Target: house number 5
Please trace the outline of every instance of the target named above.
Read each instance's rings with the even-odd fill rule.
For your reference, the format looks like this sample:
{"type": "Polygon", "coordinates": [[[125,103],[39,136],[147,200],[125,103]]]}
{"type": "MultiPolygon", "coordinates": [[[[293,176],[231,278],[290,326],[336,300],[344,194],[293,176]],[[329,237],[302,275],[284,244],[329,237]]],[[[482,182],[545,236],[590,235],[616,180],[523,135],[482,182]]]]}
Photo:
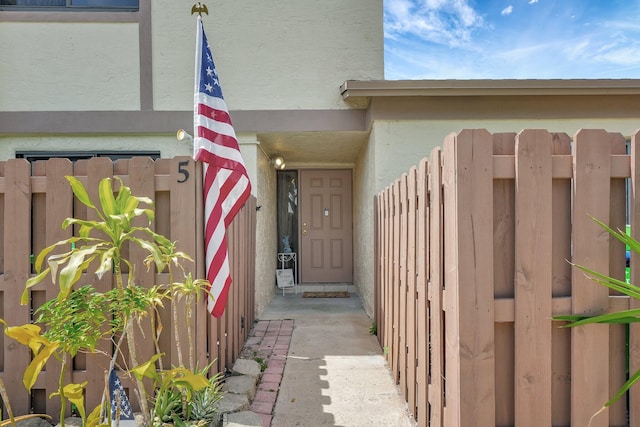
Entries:
{"type": "Polygon", "coordinates": [[[179,183],[183,183],[187,181],[188,180],[190,175],[188,170],[183,167],[185,167],[189,165],[189,161],[188,160],[186,161],[180,161],[178,164],[178,173],[183,175],[183,178],[176,181],[179,183]]]}

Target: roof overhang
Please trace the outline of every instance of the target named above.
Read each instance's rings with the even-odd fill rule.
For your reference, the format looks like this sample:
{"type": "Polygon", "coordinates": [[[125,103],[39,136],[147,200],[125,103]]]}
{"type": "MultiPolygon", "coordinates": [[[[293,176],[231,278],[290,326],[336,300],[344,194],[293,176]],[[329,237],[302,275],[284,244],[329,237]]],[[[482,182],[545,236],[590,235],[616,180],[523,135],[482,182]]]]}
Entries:
{"type": "Polygon", "coordinates": [[[533,80],[508,79],[504,80],[373,80],[367,81],[349,80],[344,82],[339,88],[343,99],[354,103],[361,104],[374,97],[441,97],[464,96],[496,96],[551,95],[555,96],[564,95],[574,96],[579,95],[629,95],[640,94],[640,79],[567,79],[533,80]]]}

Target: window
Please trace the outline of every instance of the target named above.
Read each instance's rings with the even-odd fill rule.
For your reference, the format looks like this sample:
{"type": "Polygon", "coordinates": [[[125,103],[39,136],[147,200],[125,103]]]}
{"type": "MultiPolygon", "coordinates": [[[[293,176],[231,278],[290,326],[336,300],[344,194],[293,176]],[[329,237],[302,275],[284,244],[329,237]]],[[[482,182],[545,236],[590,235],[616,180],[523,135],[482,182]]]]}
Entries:
{"type": "Polygon", "coordinates": [[[102,10],[109,11],[119,10],[126,11],[137,11],[139,8],[139,0],[0,0],[0,10],[85,10],[98,11],[102,10]]]}
{"type": "Polygon", "coordinates": [[[161,156],[159,151],[67,151],[63,152],[45,151],[17,151],[15,158],[24,158],[31,162],[42,160],[47,160],[51,158],[68,158],[72,161],[83,159],[88,159],[94,157],[108,157],[114,160],[121,159],[125,159],[133,157],[145,156],[153,159],[157,159],[161,156]]]}

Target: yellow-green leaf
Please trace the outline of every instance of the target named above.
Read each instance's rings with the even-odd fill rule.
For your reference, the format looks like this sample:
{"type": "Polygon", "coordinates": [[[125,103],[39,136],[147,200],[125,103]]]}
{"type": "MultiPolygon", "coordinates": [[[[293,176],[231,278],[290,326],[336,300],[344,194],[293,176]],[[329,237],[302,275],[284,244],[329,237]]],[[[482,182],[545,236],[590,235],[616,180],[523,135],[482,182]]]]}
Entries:
{"type": "Polygon", "coordinates": [[[108,217],[117,213],[116,208],[116,204],[115,199],[113,194],[113,190],[110,178],[105,178],[100,181],[99,186],[99,197],[102,209],[106,217],[108,217]]]}
{"type": "Polygon", "coordinates": [[[200,374],[195,374],[190,372],[182,376],[174,379],[174,384],[183,386],[187,386],[195,391],[202,389],[210,385],[207,379],[204,375],[200,374]]]}
{"type": "Polygon", "coordinates": [[[66,179],[70,182],[73,192],[75,196],[80,202],[89,207],[96,209],[88,194],[84,186],[78,179],[73,176],[66,176],[66,179]]]}
{"type": "Polygon", "coordinates": [[[95,273],[99,279],[105,274],[112,271],[114,252],[115,254],[115,248],[110,248],[100,254],[100,264],[98,268],[95,273]]]}
{"type": "Polygon", "coordinates": [[[49,340],[45,337],[41,335],[41,330],[40,326],[33,324],[23,324],[25,325],[8,327],[5,330],[5,335],[17,341],[23,345],[29,346],[34,353],[37,354],[41,347],[50,344],[49,340]]]}
{"type": "Polygon", "coordinates": [[[129,187],[123,186],[120,190],[117,197],[116,202],[118,206],[118,211],[122,213],[129,213],[134,211],[137,207],[139,203],[138,198],[132,196],[131,192],[129,187]]]}
{"type": "Polygon", "coordinates": [[[105,423],[100,423],[101,419],[100,414],[101,416],[102,405],[97,405],[88,416],[85,423],[85,427],[105,427],[109,425],[105,423]]]}
{"type": "Polygon", "coordinates": [[[36,355],[28,366],[25,370],[23,377],[23,383],[25,387],[29,392],[31,389],[35,383],[39,374],[51,355],[59,348],[59,344],[55,343],[51,343],[46,346],[36,355]]]}
{"type": "MultiPolygon", "coordinates": [[[[84,383],[78,384],[71,383],[64,386],[62,390],[65,397],[67,399],[73,404],[74,404],[80,413],[82,419],[84,420],[86,415],[85,412],[83,391],[89,381],[85,381],[84,383]]],[[[50,394],[49,398],[56,396],[61,394],[59,390],[50,394]]]]}
{"type": "Polygon", "coordinates": [[[154,354],[152,358],[148,361],[133,368],[130,372],[134,374],[138,380],[141,380],[146,377],[146,378],[157,379],[158,377],[157,372],[155,367],[155,363],[159,358],[164,356],[164,352],[159,354],[154,354]]]}
{"type": "Polygon", "coordinates": [[[54,244],[42,250],[37,256],[34,263],[34,268],[37,273],[41,271],[45,258],[56,248],[57,244],[54,244]]]}
{"type": "Polygon", "coordinates": [[[29,289],[34,286],[41,282],[50,272],[50,268],[44,269],[44,271],[37,275],[29,278],[26,282],[25,288],[22,294],[20,304],[25,306],[29,302],[30,298],[29,289]]]}

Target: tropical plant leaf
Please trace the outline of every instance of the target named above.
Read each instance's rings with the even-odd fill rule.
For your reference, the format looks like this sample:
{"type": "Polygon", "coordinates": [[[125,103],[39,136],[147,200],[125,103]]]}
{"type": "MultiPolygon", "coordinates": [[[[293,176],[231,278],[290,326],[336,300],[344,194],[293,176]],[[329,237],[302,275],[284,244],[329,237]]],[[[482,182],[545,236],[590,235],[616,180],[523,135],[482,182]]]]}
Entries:
{"type": "Polygon", "coordinates": [[[208,379],[204,375],[200,374],[196,374],[187,371],[181,376],[175,377],[173,381],[174,385],[186,387],[195,391],[202,389],[210,385],[208,379]]]}
{"type": "Polygon", "coordinates": [[[628,246],[633,252],[640,253],[640,242],[628,235],[627,233],[620,230],[614,230],[607,225],[603,222],[599,220],[594,217],[590,216],[592,220],[593,220],[617,239],[624,244],[628,246]]]}
{"type": "Polygon", "coordinates": [[[85,423],[85,427],[106,427],[109,425],[105,423],[101,423],[101,413],[103,408],[102,405],[97,405],[91,412],[88,416],[85,423]]]}
{"type": "Polygon", "coordinates": [[[40,373],[52,354],[59,348],[59,344],[55,343],[49,343],[48,345],[42,348],[42,350],[37,353],[31,362],[27,367],[23,375],[23,383],[26,389],[30,392],[40,373]]]}
{"type": "Polygon", "coordinates": [[[76,177],[72,176],[66,176],[66,178],[70,183],[74,194],[77,199],[82,203],[88,207],[95,209],[95,207],[88,194],[83,184],[76,177]]]}
{"type": "Polygon", "coordinates": [[[151,242],[147,240],[133,237],[131,240],[142,248],[148,251],[152,257],[159,271],[163,271],[165,264],[162,253],[158,246],[151,242]]]}
{"type": "Polygon", "coordinates": [[[631,310],[626,310],[594,316],[580,316],[576,315],[556,316],[556,320],[568,320],[574,322],[563,326],[566,327],[573,327],[596,323],[621,324],[640,322],[640,309],[629,309],[631,310]],[[575,319],[568,319],[573,318],[575,319]]]}
{"type": "Polygon", "coordinates": [[[580,265],[573,265],[583,271],[592,280],[613,290],[617,291],[636,299],[640,299],[640,287],[634,285],[618,279],[607,276],[585,267],[580,265]]]}
{"type": "Polygon", "coordinates": [[[636,383],[640,378],[640,368],[627,380],[614,396],[613,398],[608,401],[605,405],[606,408],[612,405],[624,395],[632,385],[636,383]]]}
{"type": "MultiPolygon", "coordinates": [[[[80,279],[83,272],[86,271],[90,264],[96,258],[95,251],[81,251],[74,251],[72,255],[69,258],[67,265],[60,271],[59,280],[60,295],[63,299],[68,295],[73,285],[80,279]]],[[[89,248],[95,248],[95,245],[89,248]]]]}
{"type": "Polygon", "coordinates": [[[117,249],[113,247],[103,251],[100,255],[100,266],[96,269],[95,274],[100,280],[104,274],[112,271],[113,265],[113,261],[114,255],[117,249]]]}
{"type": "MultiPolygon", "coordinates": [[[[66,385],[62,388],[64,396],[67,399],[74,405],[80,413],[82,420],[84,421],[86,416],[84,404],[84,398],[83,391],[89,381],[85,381],[84,383],[78,384],[71,383],[66,385]]],[[[61,394],[59,390],[50,394],[49,398],[56,396],[61,394]]]]}
{"type": "Polygon", "coordinates": [[[47,268],[39,274],[35,276],[31,277],[26,281],[25,288],[21,296],[20,304],[25,305],[29,303],[30,297],[29,289],[43,281],[50,271],[50,268],[47,268]]]}
{"type": "Polygon", "coordinates": [[[5,327],[5,335],[15,340],[21,344],[30,347],[34,354],[38,353],[41,347],[50,344],[47,338],[41,335],[41,327],[34,324],[25,324],[20,326],[5,327]]]}
{"type": "Polygon", "coordinates": [[[150,360],[138,366],[133,368],[130,372],[134,374],[137,379],[141,380],[144,378],[158,379],[157,371],[155,366],[155,362],[160,358],[164,356],[164,353],[157,353],[152,356],[150,360]]]}
{"type": "Polygon", "coordinates": [[[111,180],[112,179],[106,178],[100,181],[99,186],[99,197],[100,203],[102,210],[106,217],[117,214],[116,203],[114,195],[111,180]]]}

